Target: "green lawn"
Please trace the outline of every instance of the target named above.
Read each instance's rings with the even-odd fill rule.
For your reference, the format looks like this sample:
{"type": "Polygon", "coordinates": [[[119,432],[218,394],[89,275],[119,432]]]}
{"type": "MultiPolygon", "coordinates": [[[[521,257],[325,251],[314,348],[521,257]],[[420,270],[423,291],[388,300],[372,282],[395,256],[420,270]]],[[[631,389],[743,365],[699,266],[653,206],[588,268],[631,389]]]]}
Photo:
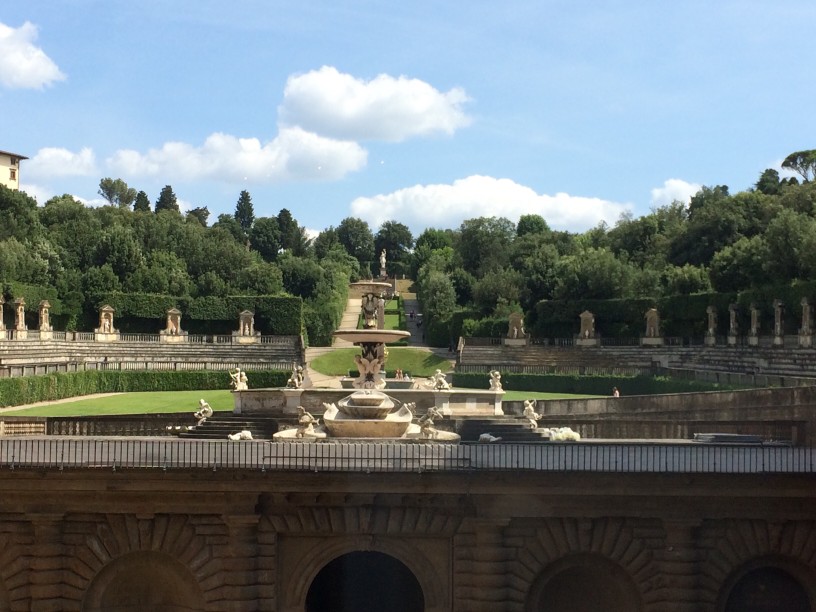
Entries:
{"type": "Polygon", "coordinates": [[[198,409],[199,399],[205,399],[215,411],[232,411],[235,405],[230,390],[207,390],[202,391],[149,392],[129,393],[86,399],[79,398],[75,401],[34,407],[28,409],[3,412],[3,416],[82,416],[187,412],[192,413],[198,409]]]}
{"type": "MultiPolygon", "coordinates": [[[[431,375],[438,369],[447,372],[451,366],[449,361],[434,354],[428,350],[403,347],[390,347],[388,351],[386,370],[391,371],[400,368],[414,377],[427,377],[431,375]]],[[[334,350],[318,357],[310,363],[310,367],[322,374],[333,376],[344,376],[348,374],[349,370],[356,371],[354,356],[360,354],[360,350],[356,348],[334,350]]]]}

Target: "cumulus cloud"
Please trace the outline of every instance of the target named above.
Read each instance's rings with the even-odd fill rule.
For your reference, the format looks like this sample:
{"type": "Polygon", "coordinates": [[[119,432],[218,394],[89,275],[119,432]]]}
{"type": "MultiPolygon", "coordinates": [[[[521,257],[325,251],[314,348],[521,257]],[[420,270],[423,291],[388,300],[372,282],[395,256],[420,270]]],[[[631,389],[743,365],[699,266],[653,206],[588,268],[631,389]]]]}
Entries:
{"type": "Polygon", "coordinates": [[[51,189],[45,186],[27,183],[20,183],[20,190],[36,200],[39,205],[42,205],[55,195],[51,189]]]}
{"type": "Polygon", "coordinates": [[[37,27],[29,22],[25,22],[22,26],[15,29],[0,22],[0,85],[12,89],[42,89],[56,81],[65,80],[65,76],[43,50],[33,44],[37,37],[37,27]]]}
{"type": "Polygon", "coordinates": [[[26,177],[37,179],[46,179],[79,176],[94,176],[97,172],[95,158],[93,151],[87,147],[76,153],[64,148],[49,147],[40,149],[34,157],[25,162],[23,171],[26,177]]]}
{"type": "Polygon", "coordinates": [[[277,137],[265,145],[258,138],[241,138],[221,133],[211,134],[200,147],[178,142],[167,142],[159,149],[151,149],[145,154],[132,150],[120,150],[107,160],[108,167],[116,173],[126,176],[170,177],[179,180],[221,180],[229,182],[243,181],[274,182],[291,179],[310,180],[336,180],[365,166],[368,153],[355,142],[329,139],[296,127],[281,129],[277,137]]]}
{"type": "Polygon", "coordinates": [[[455,88],[443,93],[423,81],[402,76],[397,77],[381,74],[368,82],[340,72],[335,67],[323,66],[322,68],[288,78],[284,93],[284,99],[278,110],[282,125],[297,125],[307,130],[336,138],[356,140],[374,139],[396,142],[412,137],[436,134],[450,134],[471,122],[462,109],[468,98],[463,89],[455,88]]]}
{"type": "Polygon", "coordinates": [[[408,224],[415,228],[436,227],[458,227],[463,220],[483,216],[503,216],[515,222],[522,214],[540,214],[553,229],[583,231],[603,221],[612,224],[625,211],[629,210],[631,206],[600,199],[559,193],[553,195],[539,194],[530,188],[516,183],[511,180],[475,175],[456,181],[452,184],[418,185],[387,194],[355,199],[351,205],[352,214],[369,222],[372,227],[379,227],[384,221],[397,218],[414,220],[408,224]]]}
{"type": "Polygon", "coordinates": [[[656,207],[664,206],[676,201],[688,204],[690,200],[703,186],[695,183],[690,183],[680,179],[667,179],[662,187],[651,189],[651,204],[656,207]]]}

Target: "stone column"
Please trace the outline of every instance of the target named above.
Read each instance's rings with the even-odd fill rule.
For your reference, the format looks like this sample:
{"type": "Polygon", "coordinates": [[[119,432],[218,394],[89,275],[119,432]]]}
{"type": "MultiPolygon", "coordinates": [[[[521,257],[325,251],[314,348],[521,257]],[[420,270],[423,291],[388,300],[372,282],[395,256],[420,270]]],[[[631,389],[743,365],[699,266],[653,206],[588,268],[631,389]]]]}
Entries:
{"type": "Polygon", "coordinates": [[[27,327],[25,323],[25,301],[24,297],[20,297],[15,300],[15,324],[14,335],[15,339],[23,339],[27,338],[27,327]]]}
{"type": "Polygon", "coordinates": [[[780,299],[775,299],[773,303],[774,313],[774,325],[773,346],[784,346],[784,304],[780,299]]]}
{"type": "Polygon", "coordinates": [[[760,315],[759,310],[753,302],[750,305],[750,327],[748,339],[748,344],[751,346],[758,346],[760,322],[760,315]]]}
{"type": "Polygon", "coordinates": [[[738,332],[737,311],[738,305],[733,303],[728,306],[729,314],[729,328],[727,342],[729,346],[734,346],[737,342],[738,332]]]}
{"type": "MultiPolygon", "coordinates": [[[[4,321],[4,308],[5,300],[2,294],[0,294],[0,332],[5,332],[6,329],[4,321]]],[[[5,339],[5,334],[0,334],[0,340],[5,339]]]]}
{"type": "Polygon", "coordinates": [[[40,336],[40,340],[50,340],[53,336],[53,330],[50,321],[50,303],[46,300],[44,300],[39,303],[39,325],[38,327],[40,336]]]}
{"type": "Polygon", "coordinates": [[[717,318],[717,312],[715,307],[711,305],[707,307],[706,311],[708,318],[707,325],[707,329],[704,342],[706,346],[716,346],[717,318]]]}
{"type": "Polygon", "coordinates": [[[801,317],[801,326],[799,330],[799,347],[811,347],[812,343],[813,333],[811,327],[811,321],[812,309],[807,298],[806,297],[801,300],[802,319],[801,317]]]}

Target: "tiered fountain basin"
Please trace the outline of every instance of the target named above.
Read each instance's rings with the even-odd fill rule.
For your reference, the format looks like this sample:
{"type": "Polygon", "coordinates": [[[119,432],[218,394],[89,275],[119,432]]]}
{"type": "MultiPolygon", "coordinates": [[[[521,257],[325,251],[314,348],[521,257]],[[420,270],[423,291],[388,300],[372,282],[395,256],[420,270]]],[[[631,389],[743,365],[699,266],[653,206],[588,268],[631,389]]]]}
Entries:
{"type": "Polygon", "coordinates": [[[324,426],[331,437],[336,438],[401,438],[408,432],[414,415],[405,403],[397,408],[394,400],[380,391],[362,390],[351,394],[334,404],[327,405],[323,418],[324,426]]]}
{"type": "Polygon", "coordinates": [[[386,344],[396,342],[410,336],[410,332],[401,330],[369,329],[339,329],[332,333],[334,336],[352,343],[361,345],[370,344],[386,344]]]}
{"type": "Polygon", "coordinates": [[[388,295],[392,293],[394,289],[391,283],[376,281],[361,281],[349,284],[350,291],[352,294],[357,296],[369,294],[379,295],[384,294],[388,295]]]}

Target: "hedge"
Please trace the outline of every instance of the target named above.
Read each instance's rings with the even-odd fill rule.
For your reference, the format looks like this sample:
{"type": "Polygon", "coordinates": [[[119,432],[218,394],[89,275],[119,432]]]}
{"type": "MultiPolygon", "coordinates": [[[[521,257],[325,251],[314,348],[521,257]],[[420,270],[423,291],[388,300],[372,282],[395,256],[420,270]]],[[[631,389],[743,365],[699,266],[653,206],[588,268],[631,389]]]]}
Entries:
{"type": "MultiPolygon", "coordinates": [[[[505,391],[527,391],[595,395],[611,395],[613,387],[617,387],[622,395],[652,395],[657,394],[733,390],[747,387],[706,382],[674,379],[668,377],[643,375],[635,376],[605,375],[584,376],[572,375],[544,375],[509,373],[502,373],[502,385],[505,391]]],[[[484,373],[454,373],[452,380],[454,387],[489,389],[489,373],[484,373]]]]}
{"type": "MultiPolygon", "coordinates": [[[[78,396],[101,393],[227,389],[231,381],[227,371],[160,372],[150,371],[84,371],[84,372],[5,378],[0,380],[0,407],[16,406],[43,401],[49,401],[78,396]]],[[[247,371],[251,388],[284,387],[291,372],[273,371],[247,371]]]]}

